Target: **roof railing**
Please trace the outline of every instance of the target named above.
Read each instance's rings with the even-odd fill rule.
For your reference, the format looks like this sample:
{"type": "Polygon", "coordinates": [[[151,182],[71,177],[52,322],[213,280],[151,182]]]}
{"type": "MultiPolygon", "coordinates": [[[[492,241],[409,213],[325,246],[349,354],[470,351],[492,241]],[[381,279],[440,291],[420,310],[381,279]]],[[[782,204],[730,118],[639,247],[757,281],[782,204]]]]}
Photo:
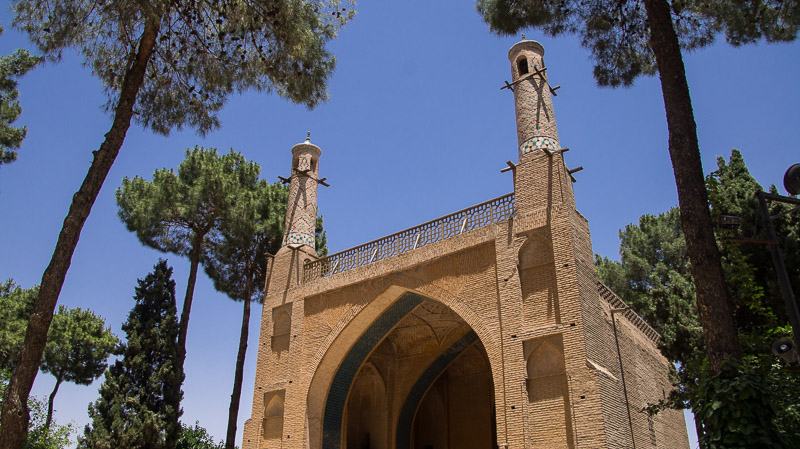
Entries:
{"type": "Polygon", "coordinates": [[[598,291],[601,297],[613,308],[618,309],[627,308],[629,309],[622,313],[626,318],[646,335],[650,339],[657,344],[660,343],[661,335],[654,329],[632,309],[608,287],[598,280],[597,283],[598,291]]]}
{"type": "Polygon", "coordinates": [[[304,264],[303,282],[306,283],[344,271],[401,254],[462,233],[504,220],[515,214],[514,194],[511,193],[450,214],[370,242],[304,264]]]}

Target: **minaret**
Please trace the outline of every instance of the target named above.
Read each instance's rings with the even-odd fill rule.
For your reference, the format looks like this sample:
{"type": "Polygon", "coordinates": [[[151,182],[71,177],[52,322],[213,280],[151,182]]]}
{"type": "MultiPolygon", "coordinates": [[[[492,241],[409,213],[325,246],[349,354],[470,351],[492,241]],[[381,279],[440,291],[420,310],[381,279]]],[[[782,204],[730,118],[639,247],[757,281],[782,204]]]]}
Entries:
{"type": "Polygon", "coordinates": [[[282,246],[299,247],[305,245],[315,254],[315,226],[317,211],[317,191],[320,181],[318,176],[319,160],[321,153],[320,148],[310,142],[310,132],[305,142],[295,145],[292,149],[292,166],[291,175],[289,180],[290,186],[285,222],[285,231],[282,246]]]}
{"type": "Polygon", "coordinates": [[[509,49],[508,57],[511,64],[512,82],[509,86],[514,92],[519,154],[519,162],[515,171],[515,196],[518,213],[526,214],[563,205],[574,209],[574,200],[571,175],[564,164],[562,148],[559,141],[552,100],[558,87],[551,87],[543,58],[544,49],[540,43],[526,39],[521,40],[509,49]]]}
{"type": "Polygon", "coordinates": [[[515,99],[519,152],[520,156],[541,149],[556,151],[560,149],[557,130],[552,102],[551,92],[543,59],[544,49],[538,42],[524,39],[509,49],[508,57],[512,67],[512,81],[515,99]]]}

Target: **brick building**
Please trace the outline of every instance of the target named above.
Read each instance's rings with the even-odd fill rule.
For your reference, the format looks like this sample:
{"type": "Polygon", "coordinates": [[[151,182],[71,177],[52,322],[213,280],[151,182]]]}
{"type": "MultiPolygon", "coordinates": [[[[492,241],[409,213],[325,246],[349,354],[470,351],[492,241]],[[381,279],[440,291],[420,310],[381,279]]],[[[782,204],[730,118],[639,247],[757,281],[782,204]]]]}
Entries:
{"type": "Polygon", "coordinates": [[[570,173],[560,146],[541,44],[524,39],[509,50],[518,130],[518,164],[508,163],[515,179],[513,193],[321,259],[314,250],[314,223],[321,152],[310,140],[294,146],[284,245],[270,263],[261,327],[252,414],[244,429],[243,449],[288,448],[334,449],[649,448],[688,448],[688,441],[682,412],[669,410],[651,417],[641,409],[669,394],[668,362],[656,348],[660,336],[596,279],[588,221],[576,210],[570,173]]]}

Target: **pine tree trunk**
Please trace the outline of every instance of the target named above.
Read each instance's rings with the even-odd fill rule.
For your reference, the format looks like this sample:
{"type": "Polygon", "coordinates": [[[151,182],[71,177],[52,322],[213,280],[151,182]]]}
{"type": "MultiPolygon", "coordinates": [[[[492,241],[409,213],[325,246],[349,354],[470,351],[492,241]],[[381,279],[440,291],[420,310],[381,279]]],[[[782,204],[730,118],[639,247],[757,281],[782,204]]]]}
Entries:
{"type": "Polygon", "coordinates": [[[48,406],[48,411],[45,424],[45,429],[48,430],[51,424],[54,407],[54,399],[60,386],[63,380],[63,377],[59,376],[56,381],[54,388],[49,397],[48,406]]]}
{"type": "Polygon", "coordinates": [[[188,329],[188,325],[192,304],[194,291],[202,248],[202,242],[204,238],[204,234],[196,233],[190,254],[190,269],[181,316],[179,328],[178,345],[178,364],[176,365],[182,372],[186,356],[186,344],[188,329]]]}
{"type": "Polygon", "coordinates": [[[697,305],[704,334],[709,362],[713,372],[718,372],[721,364],[725,359],[740,360],[741,351],[732,310],[730,295],[726,286],[719,252],[713,232],[704,180],[696,129],[689,90],[679,43],[671,18],[670,5],[666,0],[644,0],[651,31],[650,41],[658,66],[669,131],[669,150],[677,187],[682,226],[695,285],[697,305]]]}
{"type": "Polygon", "coordinates": [[[235,371],[234,385],[229,408],[229,413],[225,449],[234,449],[240,400],[242,388],[243,374],[249,331],[250,307],[250,299],[252,292],[252,276],[248,276],[246,281],[243,314],[238,352],[235,371]]]}
{"type": "Polygon", "coordinates": [[[133,110],[139,90],[143,83],[146,70],[153,50],[160,25],[157,20],[148,19],[139,40],[139,47],[132,63],[124,78],[111,127],[99,149],[93,152],[93,161],[81,186],[74,196],[61,230],[50,262],[43,275],[39,295],[34,305],[34,310],[29,320],[24,342],[18,357],[19,362],[12,375],[3,399],[0,434],[0,449],[21,449],[27,436],[29,415],[27,401],[40,364],[49,328],[60,293],[84,224],[90,213],[91,209],[123,143],[131,121],[133,110]]]}

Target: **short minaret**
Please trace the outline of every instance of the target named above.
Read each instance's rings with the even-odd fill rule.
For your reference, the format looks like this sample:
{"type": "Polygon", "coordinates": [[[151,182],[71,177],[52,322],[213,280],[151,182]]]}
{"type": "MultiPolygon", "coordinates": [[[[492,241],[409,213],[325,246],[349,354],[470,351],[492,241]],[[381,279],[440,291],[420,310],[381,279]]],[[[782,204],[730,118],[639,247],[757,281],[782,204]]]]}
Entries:
{"type": "Polygon", "coordinates": [[[512,69],[512,83],[515,100],[519,152],[520,156],[541,149],[556,151],[560,148],[551,95],[551,88],[548,82],[546,70],[543,59],[544,49],[539,42],[528,40],[523,40],[514,45],[509,51],[508,56],[512,69]]]}
{"type": "Polygon", "coordinates": [[[289,181],[290,187],[285,220],[285,231],[282,246],[299,247],[305,245],[315,254],[315,226],[317,211],[317,191],[320,181],[318,176],[319,160],[321,153],[320,148],[310,142],[310,132],[305,142],[295,145],[292,149],[292,169],[289,181]]]}

